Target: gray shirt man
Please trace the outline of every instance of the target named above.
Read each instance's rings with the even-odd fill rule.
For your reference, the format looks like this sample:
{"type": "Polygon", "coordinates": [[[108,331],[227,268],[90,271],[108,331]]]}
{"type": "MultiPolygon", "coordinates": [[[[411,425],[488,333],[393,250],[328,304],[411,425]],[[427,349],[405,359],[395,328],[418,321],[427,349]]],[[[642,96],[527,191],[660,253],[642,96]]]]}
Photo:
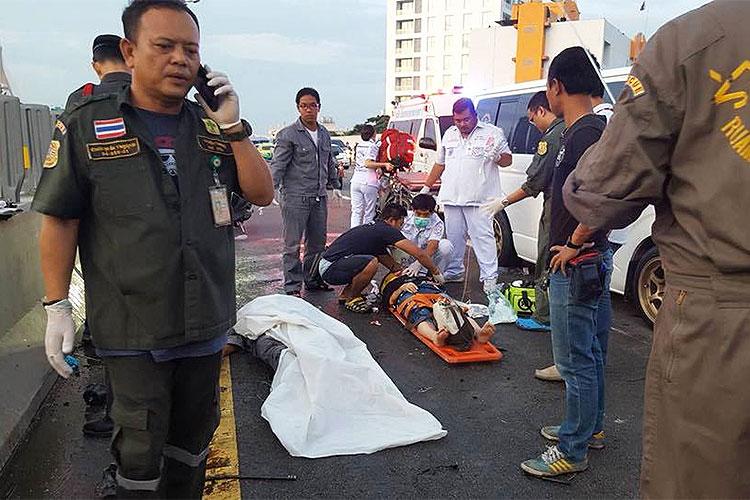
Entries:
{"type": "Polygon", "coordinates": [[[280,200],[283,222],[284,249],[283,254],[284,290],[288,293],[299,292],[304,281],[307,288],[320,288],[322,284],[312,282],[306,277],[311,276],[316,257],[325,249],[327,230],[327,215],[326,190],[334,187],[338,181],[338,171],[336,162],[332,152],[329,131],[319,123],[315,132],[309,131],[299,118],[297,121],[281,130],[277,135],[273,158],[270,165],[275,189],[281,193],[280,200]],[[305,240],[304,265],[300,260],[300,245],[303,235],[305,240]],[[317,135],[317,140],[310,134],[317,135]]]}

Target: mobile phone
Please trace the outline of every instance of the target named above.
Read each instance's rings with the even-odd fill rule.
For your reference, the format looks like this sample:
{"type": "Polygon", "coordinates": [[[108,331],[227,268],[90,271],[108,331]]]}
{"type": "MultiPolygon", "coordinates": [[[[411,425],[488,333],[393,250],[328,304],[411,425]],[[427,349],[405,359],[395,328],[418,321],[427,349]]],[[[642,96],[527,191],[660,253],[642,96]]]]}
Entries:
{"type": "Polygon", "coordinates": [[[195,88],[207,104],[212,111],[217,111],[219,106],[219,97],[214,94],[215,89],[209,86],[208,83],[207,71],[203,65],[201,65],[198,70],[197,77],[194,84],[195,88]]]}

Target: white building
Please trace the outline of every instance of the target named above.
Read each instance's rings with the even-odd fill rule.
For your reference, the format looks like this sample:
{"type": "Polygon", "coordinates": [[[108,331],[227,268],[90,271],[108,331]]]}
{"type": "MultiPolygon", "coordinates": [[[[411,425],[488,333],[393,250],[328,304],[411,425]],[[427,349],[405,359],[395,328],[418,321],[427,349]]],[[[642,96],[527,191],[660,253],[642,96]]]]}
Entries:
{"type": "Polygon", "coordinates": [[[388,114],[393,106],[393,102],[416,95],[433,92],[439,89],[450,90],[453,86],[465,84],[469,74],[469,57],[470,33],[474,30],[491,26],[500,19],[509,19],[511,14],[511,0],[387,0],[386,92],[385,109],[388,114]]]}
{"type": "MultiPolygon", "coordinates": [[[[603,69],[622,67],[630,64],[630,38],[604,19],[553,22],[545,31],[543,70],[543,76],[546,76],[549,65],[554,57],[564,49],[573,46],[584,45],[596,57],[603,69]]],[[[470,35],[469,75],[464,84],[474,91],[515,83],[515,64],[518,30],[512,26],[501,26],[496,24],[492,27],[476,30],[470,35]]]]}

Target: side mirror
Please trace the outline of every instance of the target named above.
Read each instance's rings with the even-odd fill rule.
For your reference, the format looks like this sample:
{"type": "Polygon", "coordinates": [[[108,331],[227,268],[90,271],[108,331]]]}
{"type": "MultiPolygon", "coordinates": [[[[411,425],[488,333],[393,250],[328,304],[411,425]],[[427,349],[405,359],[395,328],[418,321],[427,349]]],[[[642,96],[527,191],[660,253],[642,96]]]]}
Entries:
{"type": "Polygon", "coordinates": [[[431,138],[427,137],[423,137],[419,142],[418,144],[420,148],[424,149],[428,149],[436,151],[437,149],[437,145],[435,140],[431,138]]]}

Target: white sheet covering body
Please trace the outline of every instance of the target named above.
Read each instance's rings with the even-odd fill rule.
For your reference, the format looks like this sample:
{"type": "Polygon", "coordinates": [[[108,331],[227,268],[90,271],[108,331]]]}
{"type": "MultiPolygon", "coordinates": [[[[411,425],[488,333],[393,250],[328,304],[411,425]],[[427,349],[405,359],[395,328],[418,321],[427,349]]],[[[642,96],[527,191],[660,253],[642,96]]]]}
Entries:
{"type": "Polygon", "coordinates": [[[282,354],[272,385],[271,392],[262,407],[262,415],[270,424],[273,431],[291,455],[311,458],[375,452],[382,449],[442,438],[447,434],[438,420],[430,413],[408,402],[372,357],[363,342],[358,339],[346,325],[327,315],[302,299],[284,295],[272,295],[255,299],[239,310],[236,332],[253,339],[265,333],[289,346],[282,354]]]}

